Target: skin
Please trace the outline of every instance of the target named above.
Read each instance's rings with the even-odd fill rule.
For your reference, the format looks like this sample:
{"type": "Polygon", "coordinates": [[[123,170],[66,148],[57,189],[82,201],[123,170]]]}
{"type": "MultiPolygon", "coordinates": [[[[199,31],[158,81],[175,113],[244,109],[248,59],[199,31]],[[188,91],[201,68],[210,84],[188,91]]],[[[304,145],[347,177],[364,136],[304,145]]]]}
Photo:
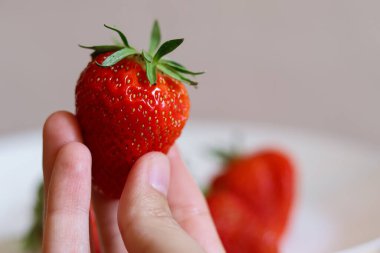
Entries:
{"type": "Polygon", "coordinates": [[[74,115],[67,112],[56,112],[47,119],[43,131],[43,166],[45,189],[45,202],[43,252],[65,253],[70,252],[91,252],[89,233],[89,213],[91,200],[95,210],[103,251],[113,253],[160,253],[168,252],[201,253],[225,253],[218,236],[202,194],[186,168],[176,148],[172,148],[167,155],[156,152],[147,153],[137,161],[130,173],[120,200],[109,200],[91,191],[91,154],[87,147],[83,145],[79,127],[74,115]]]}

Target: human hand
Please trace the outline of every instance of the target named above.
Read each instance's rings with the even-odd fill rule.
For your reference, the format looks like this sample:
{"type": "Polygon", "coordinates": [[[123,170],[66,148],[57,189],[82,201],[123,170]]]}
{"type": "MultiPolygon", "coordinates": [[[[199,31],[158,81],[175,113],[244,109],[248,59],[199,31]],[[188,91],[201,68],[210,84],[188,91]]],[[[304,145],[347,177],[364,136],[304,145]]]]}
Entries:
{"type": "Polygon", "coordinates": [[[92,201],[96,215],[103,251],[109,253],[119,252],[140,253],[180,252],[199,253],[203,252],[218,253],[225,252],[218,237],[205,201],[201,192],[185,167],[176,148],[172,148],[167,156],[157,152],[148,153],[139,159],[130,172],[120,201],[107,199],[91,190],[91,155],[86,146],[81,143],[82,139],[77,121],[73,115],[67,112],[57,112],[50,116],[45,123],[43,133],[43,166],[45,190],[44,234],[43,243],[43,252],[52,252],[56,253],[65,252],[90,252],[89,218],[90,202],[92,201]]]}

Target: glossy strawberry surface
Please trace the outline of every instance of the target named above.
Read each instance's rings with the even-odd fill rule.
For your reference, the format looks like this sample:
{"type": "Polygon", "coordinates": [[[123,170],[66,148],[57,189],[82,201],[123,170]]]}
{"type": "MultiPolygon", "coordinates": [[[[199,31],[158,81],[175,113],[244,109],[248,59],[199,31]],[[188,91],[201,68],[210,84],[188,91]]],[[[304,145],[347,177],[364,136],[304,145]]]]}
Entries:
{"type": "Polygon", "coordinates": [[[190,104],[188,94],[183,84],[179,81],[157,71],[157,82],[152,84],[148,81],[144,63],[141,56],[130,56],[109,67],[98,66],[112,53],[108,52],[95,57],[81,74],[76,87],[76,113],[83,135],[84,141],[91,151],[93,159],[93,169],[92,173],[94,189],[114,199],[120,197],[126,178],[131,167],[138,158],[149,151],[160,151],[166,153],[181,133],[189,114],[190,104]]]}

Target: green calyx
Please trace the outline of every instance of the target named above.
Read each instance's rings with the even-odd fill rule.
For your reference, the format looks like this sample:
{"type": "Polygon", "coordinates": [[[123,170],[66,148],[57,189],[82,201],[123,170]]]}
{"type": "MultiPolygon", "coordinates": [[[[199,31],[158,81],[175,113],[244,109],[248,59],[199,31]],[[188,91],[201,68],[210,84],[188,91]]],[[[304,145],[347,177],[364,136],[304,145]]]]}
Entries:
{"type": "Polygon", "coordinates": [[[112,45],[86,46],[80,45],[80,47],[93,50],[92,57],[96,56],[96,55],[108,52],[114,52],[104,60],[101,64],[96,63],[102,67],[109,67],[130,56],[141,56],[145,64],[147,77],[151,85],[156,84],[157,76],[157,71],[160,71],[171,77],[189,85],[196,86],[198,83],[188,78],[191,76],[195,76],[205,73],[203,72],[194,72],[189,70],[182,65],[174,61],[164,59],[165,56],[175,50],[179,46],[180,46],[185,39],[175,39],[167,41],[161,44],[161,34],[158,21],[155,21],[152,28],[149,49],[149,51],[144,51],[140,52],[130,46],[126,36],[119,30],[113,27],[107,25],[103,25],[107,28],[118,33],[122,43],[117,42],[112,45]]]}
{"type": "Polygon", "coordinates": [[[240,156],[238,152],[234,149],[228,150],[216,149],[211,150],[212,155],[220,159],[223,163],[223,164],[227,164],[233,160],[239,157],[240,156]]]}

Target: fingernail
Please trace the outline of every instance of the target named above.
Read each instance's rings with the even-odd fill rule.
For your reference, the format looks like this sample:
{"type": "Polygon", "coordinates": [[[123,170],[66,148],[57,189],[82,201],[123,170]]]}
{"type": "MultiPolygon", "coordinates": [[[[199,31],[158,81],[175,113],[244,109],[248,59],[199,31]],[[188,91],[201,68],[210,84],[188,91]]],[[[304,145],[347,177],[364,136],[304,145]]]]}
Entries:
{"type": "Polygon", "coordinates": [[[170,167],[169,162],[167,158],[164,154],[156,152],[150,155],[149,181],[150,185],[155,189],[166,196],[167,196],[169,186],[170,174],[170,167]]]}

